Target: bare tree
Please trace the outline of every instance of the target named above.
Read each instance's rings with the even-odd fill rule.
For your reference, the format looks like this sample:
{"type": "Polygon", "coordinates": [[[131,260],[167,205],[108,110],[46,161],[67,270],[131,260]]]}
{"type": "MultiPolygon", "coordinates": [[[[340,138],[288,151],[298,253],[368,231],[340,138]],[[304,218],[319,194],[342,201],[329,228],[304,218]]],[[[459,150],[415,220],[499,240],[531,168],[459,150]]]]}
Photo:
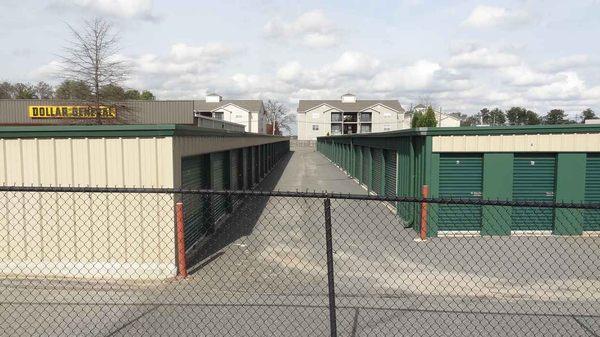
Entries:
{"type": "MultiPolygon", "coordinates": [[[[71,39],[64,50],[64,54],[61,58],[62,63],[61,76],[67,80],[79,81],[86,84],[91,89],[91,105],[95,110],[95,122],[102,125],[103,117],[100,110],[101,106],[111,109],[117,108],[114,102],[108,100],[103,94],[103,87],[121,84],[127,77],[130,68],[125,62],[117,58],[119,47],[119,39],[110,22],[99,18],[90,21],[86,21],[80,30],[68,24],[71,35],[71,39]]],[[[121,113],[126,107],[120,106],[121,113]]]]}
{"type": "Polygon", "coordinates": [[[52,86],[45,82],[41,81],[34,86],[34,90],[36,95],[39,99],[49,99],[53,97],[54,91],[52,87],[52,86]]]}
{"type": "Polygon", "coordinates": [[[295,120],[295,116],[289,113],[289,108],[281,103],[275,100],[268,100],[265,106],[266,120],[271,124],[272,128],[272,135],[278,134],[278,131],[284,130],[291,134],[291,127],[295,120]]]}

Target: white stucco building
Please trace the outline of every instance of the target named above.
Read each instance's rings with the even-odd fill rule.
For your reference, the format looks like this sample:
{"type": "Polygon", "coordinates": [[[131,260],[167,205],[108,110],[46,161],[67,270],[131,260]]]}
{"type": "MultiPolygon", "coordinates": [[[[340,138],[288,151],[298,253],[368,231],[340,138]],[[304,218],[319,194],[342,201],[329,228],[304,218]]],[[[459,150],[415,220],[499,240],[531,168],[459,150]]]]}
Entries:
{"type": "Polygon", "coordinates": [[[261,100],[224,100],[219,94],[208,94],[204,101],[194,101],[194,113],[198,115],[214,118],[238,124],[244,125],[246,132],[261,133],[266,133],[266,122],[264,105],[261,100]]]}
{"type": "Polygon", "coordinates": [[[298,110],[298,140],[314,140],[320,136],[343,134],[379,132],[396,130],[410,127],[410,119],[405,118],[405,111],[397,100],[357,100],[357,96],[350,94],[345,94],[338,100],[300,100],[298,110]]]}

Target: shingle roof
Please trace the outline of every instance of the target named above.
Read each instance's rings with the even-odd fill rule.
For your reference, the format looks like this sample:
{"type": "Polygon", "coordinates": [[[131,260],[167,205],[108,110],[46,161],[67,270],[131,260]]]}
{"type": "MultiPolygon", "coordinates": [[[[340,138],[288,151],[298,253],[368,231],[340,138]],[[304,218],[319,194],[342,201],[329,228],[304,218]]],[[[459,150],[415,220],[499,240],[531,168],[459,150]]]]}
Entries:
{"type": "Polygon", "coordinates": [[[252,112],[259,112],[264,103],[260,100],[223,100],[220,102],[207,102],[204,100],[194,100],[194,111],[212,111],[228,104],[233,104],[252,112]]]}
{"type": "Polygon", "coordinates": [[[341,100],[299,100],[298,112],[305,112],[311,109],[323,104],[327,104],[343,112],[353,112],[360,111],[377,104],[381,104],[400,112],[404,111],[398,100],[358,100],[354,103],[342,103],[341,100]]]}

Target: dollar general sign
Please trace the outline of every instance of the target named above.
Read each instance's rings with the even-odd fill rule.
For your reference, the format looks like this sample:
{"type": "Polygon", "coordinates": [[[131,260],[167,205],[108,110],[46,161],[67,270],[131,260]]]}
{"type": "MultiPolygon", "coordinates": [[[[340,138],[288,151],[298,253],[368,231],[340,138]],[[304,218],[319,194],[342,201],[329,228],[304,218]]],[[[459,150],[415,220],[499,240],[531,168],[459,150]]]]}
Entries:
{"type": "Polygon", "coordinates": [[[30,118],[41,119],[91,119],[98,118],[109,119],[116,118],[117,112],[115,107],[99,106],[100,107],[90,106],[28,106],[28,113],[30,118]]]}

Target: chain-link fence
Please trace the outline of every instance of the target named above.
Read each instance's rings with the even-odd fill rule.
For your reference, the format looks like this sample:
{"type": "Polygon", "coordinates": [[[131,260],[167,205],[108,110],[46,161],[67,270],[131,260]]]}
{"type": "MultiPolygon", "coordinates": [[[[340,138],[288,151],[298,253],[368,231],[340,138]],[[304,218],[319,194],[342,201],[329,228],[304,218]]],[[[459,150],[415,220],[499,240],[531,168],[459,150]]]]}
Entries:
{"type": "Polygon", "coordinates": [[[1,187],[0,215],[0,334],[11,336],[358,336],[498,336],[597,336],[600,332],[600,240],[594,222],[600,218],[600,205],[464,200],[421,199],[311,193],[234,191],[226,192],[141,189],[1,187]],[[424,217],[412,222],[402,217],[404,208],[417,208],[424,217]],[[576,228],[577,235],[558,235],[566,228],[576,228]]]}

